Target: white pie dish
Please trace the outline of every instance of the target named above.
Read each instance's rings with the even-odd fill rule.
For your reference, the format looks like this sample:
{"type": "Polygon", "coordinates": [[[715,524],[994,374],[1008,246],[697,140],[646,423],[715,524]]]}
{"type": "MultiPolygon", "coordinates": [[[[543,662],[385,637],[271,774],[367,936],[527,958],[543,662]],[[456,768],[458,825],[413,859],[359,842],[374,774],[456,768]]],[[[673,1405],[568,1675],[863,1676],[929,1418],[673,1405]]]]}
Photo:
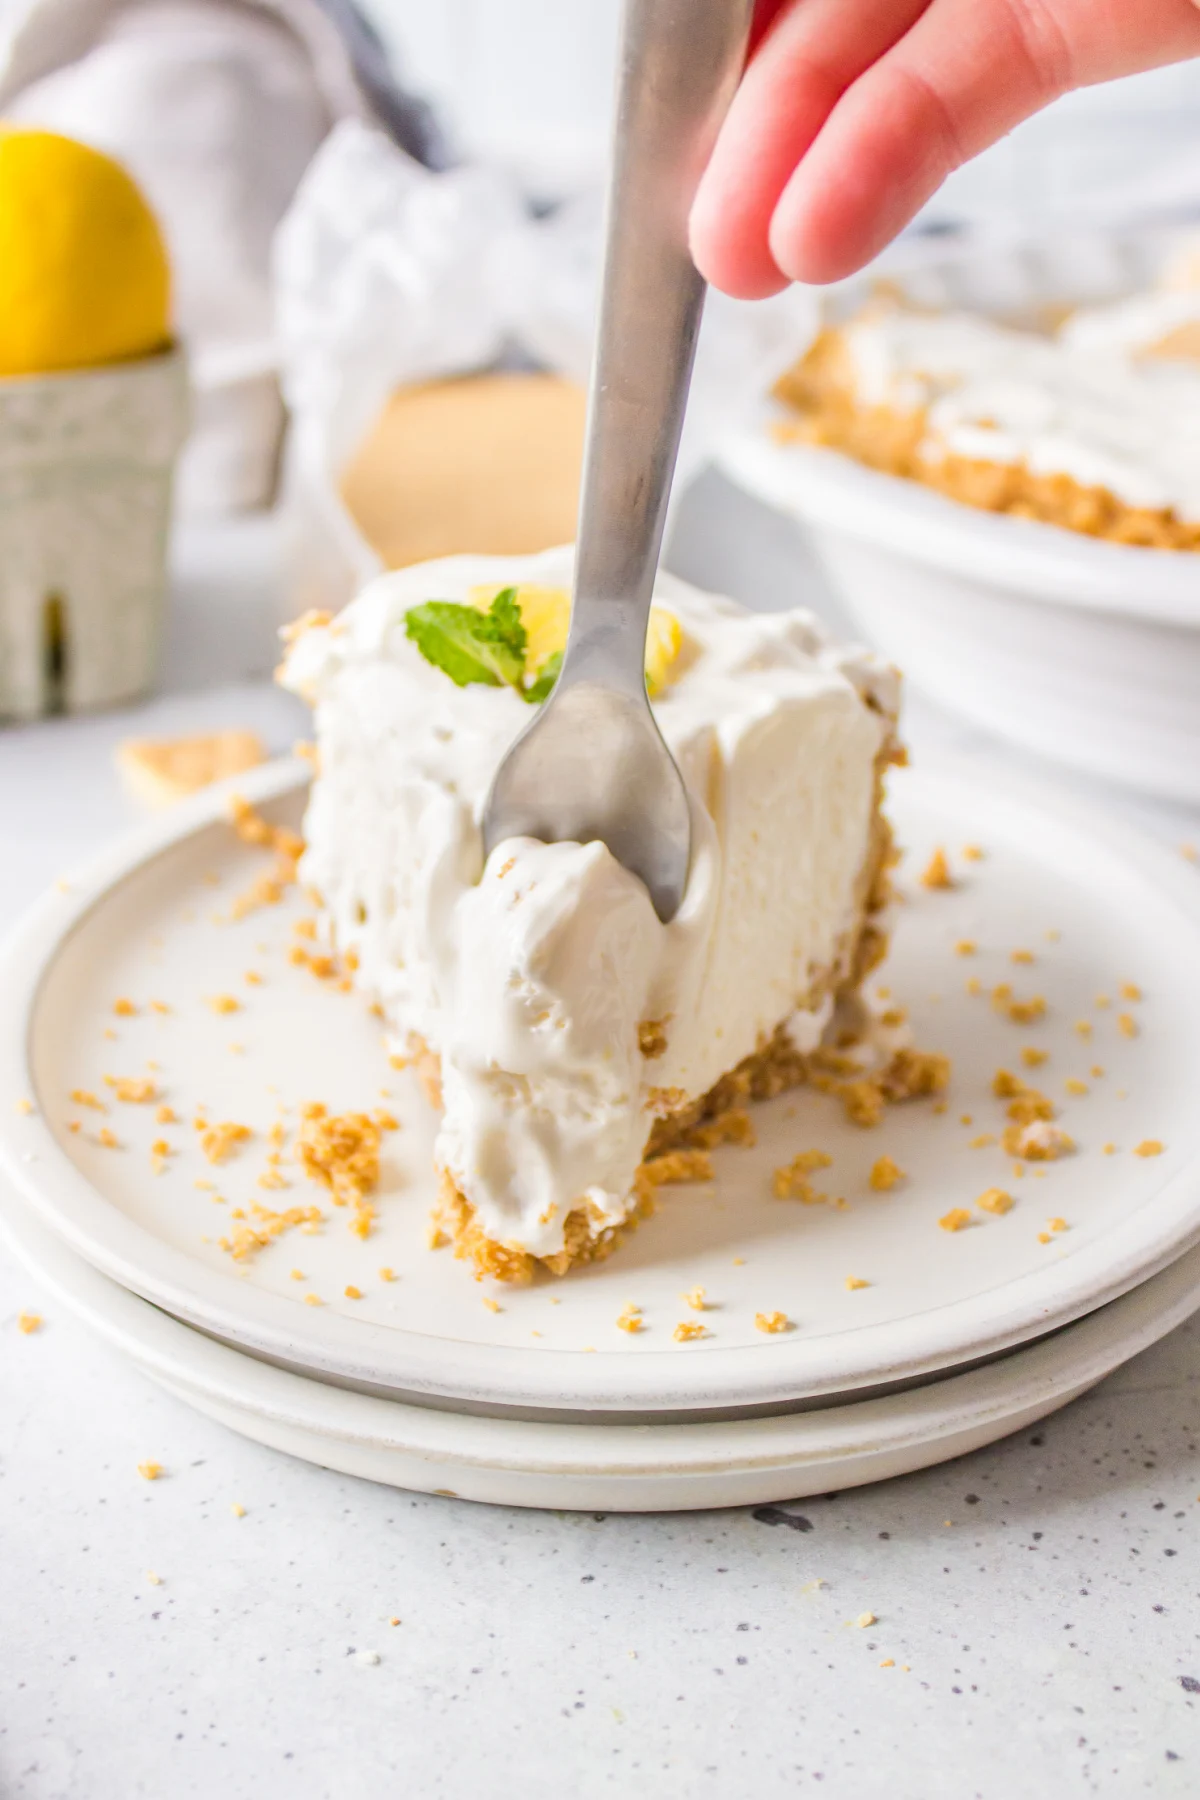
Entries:
{"type": "MultiPolygon", "coordinates": [[[[1055,762],[1114,784],[1177,801],[1200,802],[1200,568],[1200,553],[1129,548],[1060,528],[970,508],[908,480],[872,471],[838,452],[773,441],[769,427],[786,409],[764,403],[757,417],[718,446],[717,463],[740,487],[801,524],[868,642],[902,664],[913,686],[950,711],[1055,762]]],[[[894,285],[918,306],[978,308],[1007,316],[1036,314],[1049,307],[1107,301],[1151,279],[1168,242],[1161,231],[1084,237],[1031,247],[974,248],[896,275],[894,285]]],[[[833,320],[856,310],[870,291],[859,279],[838,288],[827,310],[833,320]]]]}
{"type": "MultiPolygon", "coordinates": [[[[658,1214],[607,1262],[525,1290],[479,1289],[461,1264],[425,1249],[432,1119],[416,1090],[394,1076],[366,1007],[288,963],[286,907],[220,926],[210,920],[263,866],[224,823],[227,793],[212,791],[141,830],[40,906],[9,945],[0,969],[7,1004],[0,1025],[0,1167],[38,1217],[101,1271],[191,1323],[264,1356],[345,1384],[479,1410],[690,1415],[771,1409],[824,1395],[908,1380],[990,1355],[1064,1324],[1145,1280],[1200,1237],[1200,1132],[1189,1075],[1200,1056],[1200,936],[1193,871],[1136,834],[977,764],[935,765],[899,777],[894,812],[915,864],[938,842],[983,841],[990,853],[952,894],[911,889],[885,979],[911,1011],[918,1041],[956,1058],[949,1112],[936,1121],[920,1106],[898,1109],[873,1133],[850,1126],[830,1099],[802,1092],[758,1109],[759,1147],[718,1151],[714,1188],[670,1190],[658,1214]],[[265,1132],[279,1097],[361,1108],[384,1086],[404,1128],[389,1141],[378,1232],[362,1245],[336,1212],[322,1236],[291,1235],[239,1266],[216,1245],[230,1215],[193,1181],[216,1179],[231,1204],[256,1198],[262,1151],[252,1146],[219,1170],[203,1162],[185,1122],[166,1175],[151,1173],[152,1107],[110,1106],[122,1150],[98,1146],[93,1116],[68,1098],[147,1062],[186,1122],[196,1104],[265,1132]],[[990,1076],[1031,1035],[1050,1048],[1056,1085],[1102,1059],[1108,1073],[1066,1111],[1082,1152],[1017,1185],[1014,1211],[952,1235],[936,1221],[1008,1174],[999,1151],[970,1149],[972,1133],[1003,1120],[990,1076]],[[770,1169],[816,1143],[828,1149],[849,1208],[792,1206],[770,1198],[770,1169]],[[1044,1025],[1025,1033],[962,992],[969,971],[1046,986],[1053,1010],[1044,1025]],[[1126,977],[1142,983],[1141,1035],[1125,1038],[1091,1000],[1126,977]],[[911,1173],[906,1189],[890,1197],[868,1194],[867,1171],[885,1151],[911,1173]],[[203,1001],[227,989],[247,996],[236,1019],[215,1015],[203,1001]],[[674,1343],[674,1324],[700,1315],[711,1330],[704,1342],[674,1343]],[[764,1338],[753,1318],[780,1307],[797,1328],[764,1338]],[[615,1329],[627,1301],[641,1304],[648,1329],[634,1336],[615,1329]],[[1039,970],[1012,970],[1008,951],[1023,942],[1037,946],[1039,970]],[[306,1306],[288,1271],[297,1264],[324,1305],[306,1306]],[[1145,1137],[1164,1140],[1165,1154],[1145,1160],[1128,1154],[1145,1137]],[[712,1309],[696,1316],[680,1296],[701,1284],[712,1309]],[[1072,1229],[1043,1243],[1046,1219],[1060,1214],[1072,1229]],[[952,952],[962,936],[981,944],[970,963],[952,952]],[[1072,1025],[1087,1010],[1096,1023],[1085,1045],[1072,1025]],[[113,1015],[115,998],[135,998],[136,1017],[113,1015]],[[251,964],[267,977],[253,992],[242,985],[251,964]],[[1099,1154],[1110,1135],[1122,1154],[1099,1154]]],[[[273,811],[298,818],[305,780],[298,764],[272,765],[233,785],[273,811]]],[[[321,1200],[321,1191],[299,1180],[273,1206],[321,1200]]]]}

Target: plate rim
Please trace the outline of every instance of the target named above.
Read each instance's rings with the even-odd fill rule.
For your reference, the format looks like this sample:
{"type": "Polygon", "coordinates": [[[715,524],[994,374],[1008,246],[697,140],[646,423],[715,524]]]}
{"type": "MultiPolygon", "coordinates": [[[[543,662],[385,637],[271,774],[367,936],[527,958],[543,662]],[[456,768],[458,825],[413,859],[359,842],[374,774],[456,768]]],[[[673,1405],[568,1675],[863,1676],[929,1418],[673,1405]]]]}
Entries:
{"type": "Polygon", "coordinates": [[[651,1413],[640,1423],[523,1420],[454,1412],[341,1388],[267,1363],[209,1337],[102,1274],[12,1202],[0,1205],[0,1240],[71,1314],[146,1374],[196,1404],[208,1402],[302,1432],[447,1460],[468,1468],[557,1476],[655,1477],[769,1469],[785,1457],[813,1462],[902,1451],[1063,1404],[1166,1336],[1200,1310],[1200,1246],[1195,1246],[1157,1275],[1046,1339],[1022,1346],[982,1368],[948,1373],[904,1392],[807,1412],[786,1412],[754,1418],[662,1424],[651,1413]]]}
{"type": "MultiPolygon", "coordinates": [[[[881,1380],[908,1380],[998,1353],[1094,1311],[1147,1280],[1200,1240],[1200,1152],[1134,1214],[1070,1258],[904,1321],[859,1326],[827,1339],[774,1340],[769,1344],[711,1348],[691,1359],[665,1348],[622,1354],[610,1370],[608,1358],[579,1350],[474,1344],[347,1317],[331,1309],[310,1309],[303,1321],[302,1361],[334,1379],[481,1407],[614,1411],[716,1411],[854,1391],[881,1380]],[[886,1348],[872,1359],[862,1346],[882,1341],[886,1348]],[[1153,1207],[1155,1229],[1146,1235],[1146,1213],[1153,1207]]],[[[28,1051],[41,988],[59,950],[114,886],[222,817],[234,792],[259,805],[285,796],[310,781],[308,765],[291,757],[223,782],[119,838],[66,883],[37,902],[0,948],[0,988],[10,1003],[0,1010],[0,1169],[38,1218],[99,1272],[188,1323],[265,1356],[297,1363],[297,1318],[294,1303],[190,1257],[119,1212],[71,1161],[38,1108],[25,1116],[18,1104],[36,1093],[28,1051]]],[[[932,755],[903,778],[922,786],[978,790],[982,779],[1002,798],[1062,821],[1135,865],[1144,881],[1179,904],[1180,926],[1200,940],[1195,872],[1149,835],[1042,779],[1014,773],[978,756],[932,755]]]]}

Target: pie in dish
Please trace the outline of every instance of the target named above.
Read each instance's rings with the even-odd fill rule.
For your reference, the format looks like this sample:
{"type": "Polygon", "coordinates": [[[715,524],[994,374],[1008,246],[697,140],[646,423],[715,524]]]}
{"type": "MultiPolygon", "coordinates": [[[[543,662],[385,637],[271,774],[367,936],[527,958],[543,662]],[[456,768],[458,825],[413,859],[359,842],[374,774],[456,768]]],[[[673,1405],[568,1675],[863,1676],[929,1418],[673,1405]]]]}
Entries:
{"type": "Polygon", "coordinates": [[[940,1085],[939,1060],[896,1051],[872,1087],[844,1054],[821,1049],[831,1019],[880,957],[889,840],[880,805],[886,764],[896,758],[897,677],[865,651],[837,647],[807,612],[756,613],[661,576],[648,646],[647,677],[658,721],[686,779],[693,810],[693,855],[684,903],[673,922],[661,924],[642,885],[601,844],[504,842],[484,861],[479,817],[496,765],[552,682],[569,620],[570,550],[529,557],[453,557],[380,577],[338,618],[311,617],[292,632],[281,680],[314,704],[317,743],[300,878],[320,901],[323,932],[383,1017],[392,1050],[415,1064],[441,1114],[435,1150],[441,1189],[437,1226],[480,1271],[514,1281],[606,1255],[667,1180],[699,1177],[714,1143],[752,1133],[745,1103],[809,1079],[840,1088],[848,1106],[864,1108],[940,1085]]]}
{"type": "Polygon", "coordinates": [[[1200,281],[1190,285],[1182,259],[1160,286],[1113,305],[1074,312],[1052,334],[1005,325],[978,313],[919,311],[885,298],[871,303],[853,319],[824,330],[774,390],[790,414],[776,426],[780,441],[804,441],[844,452],[872,467],[920,482],[974,507],[1048,522],[1115,543],[1200,551],[1200,281]]]}

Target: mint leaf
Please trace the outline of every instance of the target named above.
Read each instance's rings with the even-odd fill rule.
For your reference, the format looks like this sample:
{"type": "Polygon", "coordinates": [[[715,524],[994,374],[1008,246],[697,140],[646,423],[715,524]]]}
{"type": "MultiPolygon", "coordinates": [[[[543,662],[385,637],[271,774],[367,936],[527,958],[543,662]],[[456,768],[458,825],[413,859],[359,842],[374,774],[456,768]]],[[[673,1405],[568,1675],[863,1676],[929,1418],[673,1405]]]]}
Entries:
{"type": "Polygon", "coordinates": [[[563,661],[563,651],[556,651],[546,658],[541,665],[536,676],[522,689],[523,697],[528,703],[541,703],[547,699],[555,686],[563,661]]]}
{"type": "Polygon", "coordinates": [[[427,661],[444,672],[460,687],[473,683],[520,688],[525,666],[526,634],[516,600],[516,590],[510,586],[496,595],[486,613],[469,605],[445,601],[430,601],[408,610],[405,623],[406,634],[427,661]]]}

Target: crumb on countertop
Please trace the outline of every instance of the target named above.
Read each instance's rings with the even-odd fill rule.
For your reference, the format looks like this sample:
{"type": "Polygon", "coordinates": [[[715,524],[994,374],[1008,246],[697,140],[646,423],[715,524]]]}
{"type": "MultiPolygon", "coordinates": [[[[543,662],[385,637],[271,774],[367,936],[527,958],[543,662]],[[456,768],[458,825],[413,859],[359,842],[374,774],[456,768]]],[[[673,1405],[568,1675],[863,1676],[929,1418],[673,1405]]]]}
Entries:
{"type": "Polygon", "coordinates": [[[769,1335],[784,1333],[793,1329],[793,1324],[789,1317],[781,1311],[776,1310],[768,1313],[757,1312],[754,1321],[756,1330],[769,1335]]]}

